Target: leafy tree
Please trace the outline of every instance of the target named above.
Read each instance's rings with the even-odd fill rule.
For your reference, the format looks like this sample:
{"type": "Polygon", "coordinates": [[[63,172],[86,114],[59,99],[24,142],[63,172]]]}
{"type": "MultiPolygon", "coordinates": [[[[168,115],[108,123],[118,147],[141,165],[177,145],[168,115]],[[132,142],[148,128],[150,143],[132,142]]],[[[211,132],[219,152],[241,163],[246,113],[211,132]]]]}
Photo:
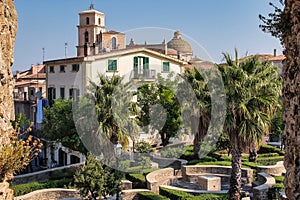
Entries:
{"type": "Polygon", "coordinates": [[[152,149],[152,147],[150,143],[145,141],[142,141],[135,144],[135,146],[136,151],[138,151],[140,153],[150,153],[152,149]]]}
{"type": "Polygon", "coordinates": [[[73,118],[73,108],[72,110],[73,104],[72,99],[68,100],[62,99],[57,99],[51,107],[44,109],[44,113],[43,124],[42,128],[44,135],[44,137],[54,141],[62,142],[62,145],[76,151],[80,151],[82,153],[86,154],[87,150],[82,143],[75,126],[73,118]]]}
{"type": "Polygon", "coordinates": [[[106,199],[109,195],[113,195],[120,192],[120,188],[121,176],[120,172],[115,171],[112,169],[104,165],[91,154],[88,154],[87,156],[85,165],[74,175],[74,183],[79,192],[82,197],[90,199],[100,199],[98,198],[103,197],[106,199]]]}
{"type": "Polygon", "coordinates": [[[230,187],[229,194],[231,199],[235,200],[240,199],[241,183],[242,152],[245,151],[245,147],[256,147],[261,141],[263,137],[269,129],[272,116],[277,107],[281,88],[281,81],[278,72],[278,67],[275,66],[268,62],[259,62],[256,57],[252,57],[240,63],[236,52],[236,57],[233,61],[229,54],[223,54],[226,61],[226,66],[219,66],[219,70],[221,71],[225,85],[227,102],[227,113],[225,127],[225,132],[228,134],[231,145],[232,159],[232,172],[230,182],[230,187]]]}
{"type": "Polygon", "coordinates": [[[140,87],[138,88],[137,95],[137,100],[136,104],[140,109],[137,118],[140,125],[145,126],[151,124],[151,128],[158,131],[160,135],[163,147],[169,143],[169,138],[176,136],[180,126],[181,120],[181,110],[180,105],[176,98],[175,93],[175,89],[179,81],[175,77],[173,81],[172,79],[173,73],[166,79],[165,79],[158,75],[158,82],[154,83],[145,83],[140,87]],[[151,120],[155,120],[155,122],[151,123],[151,120]],[[162,121],[164,124],[162,125],[162,121]]]}

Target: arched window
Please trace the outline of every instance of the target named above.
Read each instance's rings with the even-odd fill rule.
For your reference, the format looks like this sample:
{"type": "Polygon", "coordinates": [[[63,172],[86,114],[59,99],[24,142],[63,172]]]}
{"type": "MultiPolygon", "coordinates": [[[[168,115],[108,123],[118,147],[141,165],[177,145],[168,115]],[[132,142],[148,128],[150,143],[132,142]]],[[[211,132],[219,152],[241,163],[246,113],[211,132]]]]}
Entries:
{"type": "Polygon", "coordinates": [[[86,25],[89,25],[90,22],[89,17],[86,17],[86,25]]]}
{"type": "Polygon", "coordinates": [[[101,25],[101,18],[98,18],[98,24],[101,25]]]}
{"type": "Polygon", "coordinates": [[[85,43],[88,43],[89,41],[89,34],[87,30],[85,33],[85,43]]]}
{"type": "Polygon", "coordinates": [[[116,38],[114,37],[112,37],[111,40],[112,49],[116,49],[117,47],[116,38]]]}

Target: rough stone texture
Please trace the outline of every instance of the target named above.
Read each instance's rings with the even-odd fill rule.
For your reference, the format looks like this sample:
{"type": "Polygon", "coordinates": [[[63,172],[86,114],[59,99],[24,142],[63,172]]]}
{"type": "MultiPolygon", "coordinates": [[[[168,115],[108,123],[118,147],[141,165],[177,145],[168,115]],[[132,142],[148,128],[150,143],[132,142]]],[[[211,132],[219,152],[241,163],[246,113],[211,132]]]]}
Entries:
{"type": "MultiPolygon", "coordinates": [[[[9,122],[14,118],[13,95],[13,77],[10,68],[13,62],[13,58],[14,44],[16,36],[17,26],[17,14],[15,9],[13,0],[1,0],[0,3],[0,145],[0,154],[1,152],[1,146],[7,142],[8,142],[7,133],[13,130],[9,122]]],[[[13,195],[12,190],[8,189],[8,185],[4,179],[4,183],[0,183],[0,200],[4,199],[8,200],[13,199],[13,195]]]]}
{"type": "Polygon", "coordinates": [[[300,83],[300,16],[300,0],[286,0],[285,5],[284,12],[290,16],[287,21],[292,25],[286,29],[287,33],[283,38],[283,42],[285,49],[284,54],[286,58],[283,62],[283,96],[285,109],[283,118],[286,123],[285,130],[285,141],[286,151],[284,163],[286,169],[285,186],[286,196],[291,200],[300,200],[300,83]]]}
{"type": "Polygon", "coordinates": [[[133,189],[129,190],[122,190],[121,195],[123,200],[136,200],[140,199],[138,197],[138,193],[141,192],[150,192],[150,190],[144,189],[133,189]]]}

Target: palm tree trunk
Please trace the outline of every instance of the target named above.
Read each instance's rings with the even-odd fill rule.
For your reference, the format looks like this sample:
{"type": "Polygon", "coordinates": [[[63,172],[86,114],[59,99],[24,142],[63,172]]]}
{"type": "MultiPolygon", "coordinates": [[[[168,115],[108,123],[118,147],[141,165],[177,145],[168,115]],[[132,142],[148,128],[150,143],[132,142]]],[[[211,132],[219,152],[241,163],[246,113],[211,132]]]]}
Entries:
{"type": "Polygon", "coordinates": [[[285,49],[284,53],[286,57],[283,63],[283,90],[284,106],[285,108],[283,118],[286,123],[285,128],[285,150],[286,152],[284,162],[286,170],[285,181],[285,191],[288,199],[293,200],[300,199],[300,129],[300,114],[299,110],[300,106],[300,85],[299,87],[300,79],[300,45],[299,38],[300,20],[299,16],[300,4],[299,0],[286,0],[285,3],[284,13],[288,16],[287,21],[289,22],[290,26],[286,28],[286,34],[282,37],[285,49]]]}
{"type": "Polygon", "coordinates": [[[241,168],[242,164],[242,152],[238,144],[232,144],[232,168],[230,181],[229,198],[231,200],[238,200],[240,199],[241,187],[241,180],[242,172],[241,168]]]}
{"type": "Polygon", "coordinates": [[[249,156],[248,161],[251,162],[256,162],[257,158],[257,150],[256,149],[252,149],[252,151],[250,148],[249,152],[249,156]]]}

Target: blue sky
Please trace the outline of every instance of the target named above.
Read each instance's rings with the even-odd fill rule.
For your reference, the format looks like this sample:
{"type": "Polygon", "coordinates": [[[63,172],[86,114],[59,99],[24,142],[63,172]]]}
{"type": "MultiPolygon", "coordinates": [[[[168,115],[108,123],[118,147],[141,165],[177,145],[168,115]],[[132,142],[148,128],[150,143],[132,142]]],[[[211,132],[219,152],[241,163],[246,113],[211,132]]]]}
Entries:
{"type": "MultiPolygon", "coordinates": [[[[268,14],[272,9],[268,4],[269,1],[255,0],[228,0],[224,1],[218,0],[189,0],[185,1],[171,0],[93,0],[96,9],[106,14],[106,28],[128,33],[128,35],[133,35],[137,32],[132,29],[147,27],[158,27],[164,29],[155,29],[158,33],[163,32],[162,36],[156,38],[144,28],[145,40],[152,42],[160,43],[165,38],[167,41],[171,39],[173,30],[179,30],[184,34],[186,39],[192,38],[194,44],[199,44],[216,63],[222,61],[222,52],[227,52],[232,53],[236,47],[239,50],[240,56],[259,53],[273,53],[273,49],[277,49],[278,54],[282,53],[282,48],[278,39],[272,37],[268,34],[263,33],[259,28],[260,22],[258,18],[259,14],[268,14]]],[[[67,55],[70,57],[76,55],[78,13],[89,8],[90,0],[14,0],[19,18],[19,28],[17,34],[17,39],[15,45],[15,62],[13,66],[13,70],[22,70],[29,69],[31,64],[42,63],[42,48],[45,48],[45,60],[60,58],[64,57],[65,53],[65,48],[64,44],[68,43],[67,55]]]]}

